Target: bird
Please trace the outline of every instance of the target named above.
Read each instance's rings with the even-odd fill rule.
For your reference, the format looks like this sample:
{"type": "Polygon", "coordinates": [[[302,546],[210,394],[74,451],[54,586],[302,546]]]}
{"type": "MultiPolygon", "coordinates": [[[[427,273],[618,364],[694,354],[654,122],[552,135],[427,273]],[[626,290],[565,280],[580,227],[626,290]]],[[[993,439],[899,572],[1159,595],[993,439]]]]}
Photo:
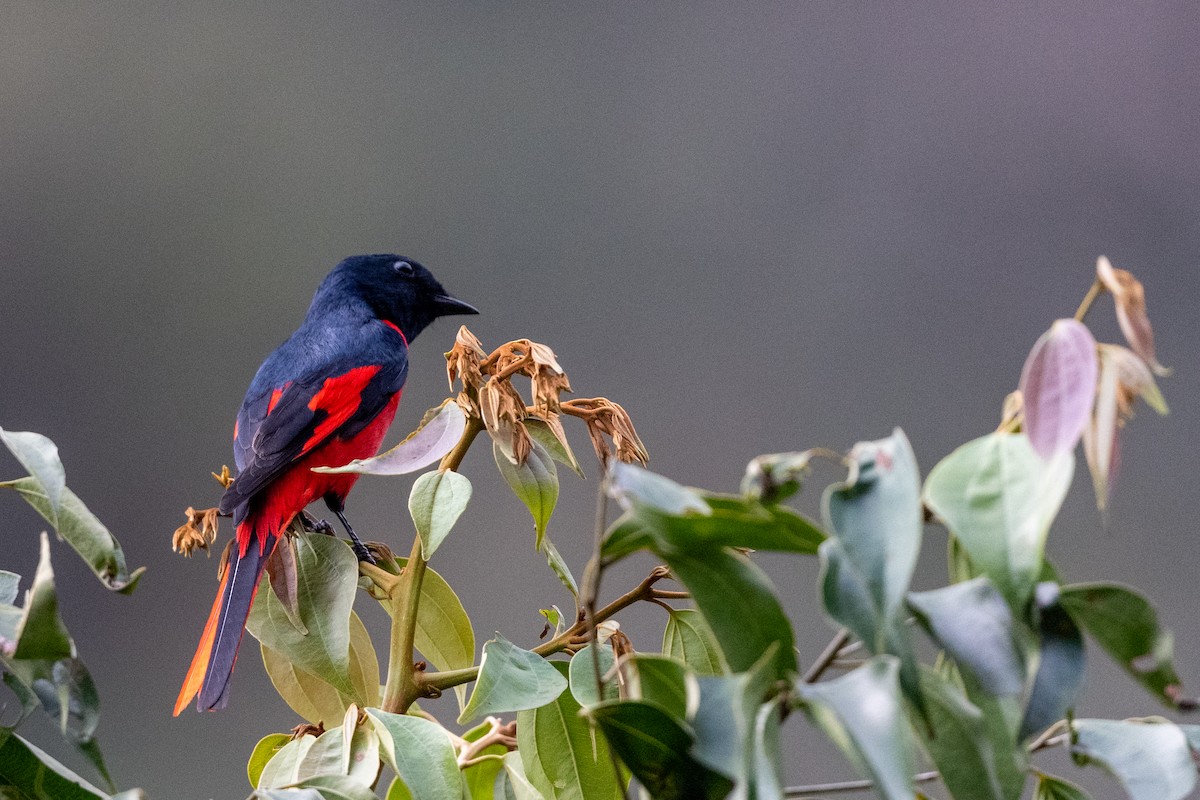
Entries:
{"type": "Polygon", "coordinates": [[[195,696],[198,710],[217,710],[228,705],[231,678],[239,646],[265,564],[286,528],[312,503],[322,499],[347,530],[359,560],[372,560],[344,516],[345,499],[359,476],[354,473],[317,473],[312,467],[345,465],[350,460],[375,456],[396,412],[408,372],[408,346],[437,317],[480,312],[473,306],[448,294],[434,276],[416,260],[393,254],[351,256],[340,262],[319,285],[301,326],[264,361],[251,382],[235,422],[233,450],[237,474],[220,500],[220,514],[232,516],[236,530],[215,600],[173,711],[177,717],[195,696]]]}

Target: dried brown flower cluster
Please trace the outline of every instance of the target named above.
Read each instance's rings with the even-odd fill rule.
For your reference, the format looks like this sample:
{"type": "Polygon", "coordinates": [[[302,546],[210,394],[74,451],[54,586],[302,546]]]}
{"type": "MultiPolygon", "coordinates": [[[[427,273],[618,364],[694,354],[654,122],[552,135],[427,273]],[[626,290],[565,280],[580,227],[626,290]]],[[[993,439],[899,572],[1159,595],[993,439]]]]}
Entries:
{"type": "Polygon", "coordinates": [[[189,558],[196,549],[207,550],[211,544],[215,542],[218,532],[219,509],[215,508],[204,509],[199,511],[189,506],[185,512],[187,521],[174,531],[172,540],[173,550],[189,558]]]}
{"type": "Polygon", "coordinates": [[[614,451],[618,460],[646,464],[647,453],[626,411],[619,405],[603,397],[562,401],[562,392],[572,392],[569,380],[552,350],[545,345],[525,339],[510,341],[487,355],[481,342],[463,325],[458,333],[454,347],[446,354],[448,379],[453,390],[456,380],[463,386],[456,401],[468,416],[481,420],[489,434],[509,459],[519,464],[524,463],[532,448],[532,441],[525,422],[531,419],[542,420],[565,450],[569,450],[561,419],[564,414],[585,420],[598,459],[606,466],[614,451]],[[532,402],[527,404],[510,379],[517,375],[527,376],[531,382],[532,402]]]}

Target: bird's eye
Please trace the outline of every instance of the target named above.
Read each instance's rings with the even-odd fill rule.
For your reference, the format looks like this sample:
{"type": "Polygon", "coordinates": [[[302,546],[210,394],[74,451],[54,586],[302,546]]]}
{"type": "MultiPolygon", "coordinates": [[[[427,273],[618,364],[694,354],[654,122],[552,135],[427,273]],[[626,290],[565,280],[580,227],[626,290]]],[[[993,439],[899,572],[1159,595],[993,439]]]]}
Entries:
{"type": "Polygon", "coordinates": [[[411,263],[402,260],[394,263],[393,268],[399,275],[406,277],[411,277],[414,273],[414,268],[411,263]]]}

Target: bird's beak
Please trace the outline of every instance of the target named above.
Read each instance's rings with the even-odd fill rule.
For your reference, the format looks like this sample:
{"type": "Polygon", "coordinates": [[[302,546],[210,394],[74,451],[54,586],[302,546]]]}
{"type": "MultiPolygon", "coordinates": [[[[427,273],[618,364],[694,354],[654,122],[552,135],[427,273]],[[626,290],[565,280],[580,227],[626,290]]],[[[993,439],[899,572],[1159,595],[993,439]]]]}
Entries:
{"type": "Polygon", "coordinates": [[[438,316],[457,315],[472,315],[481,313],[475,307],[470,304],[449,295],[441,295],[434,298],[434,303],[438,316]]]}

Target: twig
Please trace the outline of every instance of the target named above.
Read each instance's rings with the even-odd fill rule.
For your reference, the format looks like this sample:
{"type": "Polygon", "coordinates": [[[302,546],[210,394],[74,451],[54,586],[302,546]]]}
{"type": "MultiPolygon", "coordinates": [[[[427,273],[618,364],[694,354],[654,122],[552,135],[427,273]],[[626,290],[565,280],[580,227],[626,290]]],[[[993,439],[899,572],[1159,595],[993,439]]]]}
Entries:
{"type": "Polygon", "coordinates": [[[488,732],[474,742],[465,742],[457,757],[457,762],[460,769],[478,762],[486,749],[494,745],[500,745],[511,751],[517,747],[515,722],[503,724],[496,717],[487,717],[484,722],[490,726],[488,732]]]}
{"type": "MultiPolygon", "coordinates": [[[[640,601],[651,599],[654,584],[670,575],[666,567],[659,566],[652,570],[648,576],[635,587],[594,613],[594,618],[596,626],[611,618],[626,608],[640,601]]],[[[416,679],[424,696],[475,680],[478,676],[479,666],[463,669],[418,673],[416,679]]],[[[589,633],[589,618],[585,618],[551,639],[533,648],[532,652],[545,657],[572,648],[579,648],[591,641],[589,633]]]]}
{"type": "Polygon", "coordinates": [[[1098,277],[1091,286],[1074,315],[1076,321],[1082,322],[1095,301],[1105,290],[1105,286],[1098,277]]]}
{"type": "Polygon", "coordinates": [[[802,683],[815,683],[836,658],[841,650],[848,642],[850,638],[850,631],[844,628],[837,633],[802,677],[802,683]]]}
{"type": "MultiPolygon", "coordinates": [[[[849,781],[788,787],[783,790],[783,796],[792,800],[798,800],[820,794],[868,790],[875,786],[872,780],[855,780],[849,781]]],[[[917,784],[934,781],[940,779],[940,773],[936,771],[921,772],[913,776],[913,783],[917,784]]]]}

